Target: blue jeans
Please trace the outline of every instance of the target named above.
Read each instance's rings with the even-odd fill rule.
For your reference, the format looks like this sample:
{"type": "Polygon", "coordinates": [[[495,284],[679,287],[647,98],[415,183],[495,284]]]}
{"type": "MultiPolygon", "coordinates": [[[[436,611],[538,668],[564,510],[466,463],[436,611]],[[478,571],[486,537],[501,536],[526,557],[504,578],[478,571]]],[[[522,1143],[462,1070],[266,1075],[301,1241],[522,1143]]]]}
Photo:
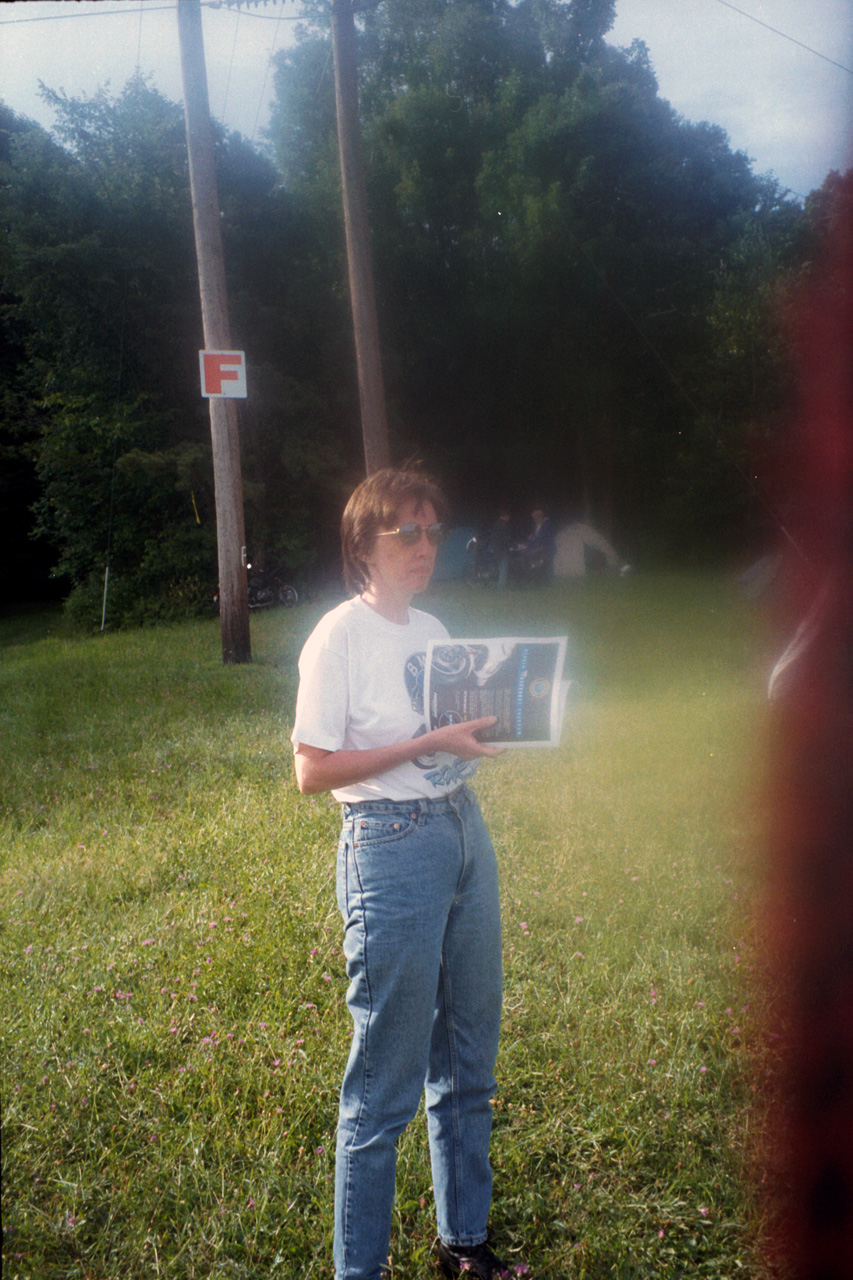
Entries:
{"type": "Polygon", "coordinates": [[[486,1240],[492,1178],[488,1155],[501,1003],[501,942],[496,857],[475,796],[464,785],[446,799],[345,803],[337,863],[338,903],[345,922],[344,950],[349,980],[347,999],[354,1026],[352,1045],[341,1089],[336,1155],[334,1260],[336,1280],[379,1280],[387,1263],[396,1170],[396,1141],[415,1114],[424,1088],[438,1232],[447,1244],[474,1245],[486,1240]]]}

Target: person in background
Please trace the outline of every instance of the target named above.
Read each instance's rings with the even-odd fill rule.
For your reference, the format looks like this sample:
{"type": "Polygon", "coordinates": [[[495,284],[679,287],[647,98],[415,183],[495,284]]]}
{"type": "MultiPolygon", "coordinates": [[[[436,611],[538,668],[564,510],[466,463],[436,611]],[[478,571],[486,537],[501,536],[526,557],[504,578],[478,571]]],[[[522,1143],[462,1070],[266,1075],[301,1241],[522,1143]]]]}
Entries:
{"type": "Polygon", "coordinates": [[[479,759],[500,754],[476,737],[496,720],[493,716],[429,730],[423,703],[425,654],[429,640],[447,638],[445,626],[410,603],[428,584],[446,525],[447,503],[436,483],[418,471],[387,468],[371,475],[355,490],[344,512],[341,531],[345,578],[354,596],[321,618],[302,650],[293,740],[297,783],[305,795],[328,791],[342,804],[342,826],[337,854],[337,897],[342,915],[353,1037],[340,1095],[336,1150],[334,1263],[336,1280],[380,1280],[387,1266],[396,1170],[396,1141],[415,1114],[424,1088],[438,1232],[437,1256],[444,1275],[494,1280],[509,1273],[486,1242],[492,1183],[489,1150],[501,1004],[501,931],[496,857],[476,797],[466,784],[479,759]]]}
{"type": "Polygon", "coordinates": [[[589,564],[605,564],[608,570],[616,571],[623,577],[630,571],[630,566],[621,559],[606,538],[585,520],[575,519],[559,530],[555,536],[554,572],[556,577],[579,579],[587,575],[589,564]]]}
{"type": "Polygon", "coordinates": [[[545,583],[552,583],[554,576],[554,561],[556,550],[555,536],[551,522],[542,508],[536,508],[531,513],[534,527],[527,539],[528,562],[532,571],[537,570],[541,563],[542,579],[545,583]]]}
{"type": "Polygon", "coordinates": [[[492,526],[489,536],[489,545],[494,556],[498,569],[498,579],[497,584],[499,589],[506,589],[508,580],[509,555],[512,542],[509,511],[502,510],[492,526]]]}

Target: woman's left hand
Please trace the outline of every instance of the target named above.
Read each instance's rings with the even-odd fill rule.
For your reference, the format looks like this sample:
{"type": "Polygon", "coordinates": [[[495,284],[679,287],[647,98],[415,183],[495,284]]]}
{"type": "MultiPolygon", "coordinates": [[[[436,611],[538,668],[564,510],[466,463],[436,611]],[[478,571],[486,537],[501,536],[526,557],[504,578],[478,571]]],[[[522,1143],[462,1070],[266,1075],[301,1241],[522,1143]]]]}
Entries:
{"type": "Polygon", "coordinates": [[[492,727],[498,721],[496,716],[489,716],[446,726],[432,731],[418,740],[422,750],[425,744],[430,751],[444,751],[466,760],[476,759],[482,757],[495,757],[503,754],[505,748],[495,747],[480,741],[476,736],[478,731],[492,727]]]}

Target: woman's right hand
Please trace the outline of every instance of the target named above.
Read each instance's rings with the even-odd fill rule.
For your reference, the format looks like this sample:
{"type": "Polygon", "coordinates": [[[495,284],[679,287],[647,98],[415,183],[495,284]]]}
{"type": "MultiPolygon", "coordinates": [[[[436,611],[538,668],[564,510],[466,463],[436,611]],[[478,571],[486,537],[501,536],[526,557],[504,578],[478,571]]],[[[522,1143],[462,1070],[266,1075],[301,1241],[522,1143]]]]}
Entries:
{"type": "MultiPolygon", "coordinates": [[[[478,731],[492,727],[498,721],[496,716],[489,716],[445,726],[430,732],[427,736],[427,745],[430,752],[443,751],[467,760],[483,757],[495,757],[503,754],[505,748],[496,747],[482,742],[475,736],[478,731]]],[[[425,739],[420,739],[422,747],[425,739]]]]}

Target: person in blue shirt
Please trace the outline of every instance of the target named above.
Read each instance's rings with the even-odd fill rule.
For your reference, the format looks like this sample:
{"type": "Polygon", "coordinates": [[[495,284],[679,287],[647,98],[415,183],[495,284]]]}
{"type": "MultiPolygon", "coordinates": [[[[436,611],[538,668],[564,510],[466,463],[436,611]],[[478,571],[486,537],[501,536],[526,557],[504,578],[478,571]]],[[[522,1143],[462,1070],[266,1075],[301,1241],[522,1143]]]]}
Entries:
{"type": "Polygon", "coordinates": [[[556,551],[555,537],[551,521],[542,508],[536,508],[531,513],[534,526],[527,540],[528,564],[531,570],[538,572],[541,565],[542,581],[552,583],[554,576],[554,562],[556,551]]]}

